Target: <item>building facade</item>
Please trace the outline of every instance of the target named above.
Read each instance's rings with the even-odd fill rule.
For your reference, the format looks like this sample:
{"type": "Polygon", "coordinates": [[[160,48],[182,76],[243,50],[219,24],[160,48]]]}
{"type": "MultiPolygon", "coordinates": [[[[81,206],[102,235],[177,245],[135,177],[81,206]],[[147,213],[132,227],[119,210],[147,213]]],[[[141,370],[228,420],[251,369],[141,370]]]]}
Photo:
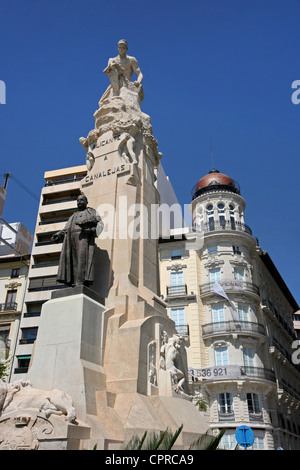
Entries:
{"type": "Polygon", "coordinates": [[[168,313],[177,325],[177,332],[186,338],[191,387],[195,396],[205,407],[209,427],[213,430],[227,429],[222,441],[224,448],[234,448],[236,444],[235,433],[237,427],[246,424],[253,429],[255,436],[254,449],[273,449],[279,447],[286,449],[300,449],[300,428],[299,401],[300,379],[299,368],[292,360],[292,344],[296,337],[293,325],[293,315],[299,308],[267,253],[261,249],[249,226],[245,222],[245,202],[241,195],[239,185],[226,175],[214,170],[200,179],[193,189],[192,200],[193,227],[183,229],[181,239],[176,235],[167,240],[160,240],[160,264],[161,294],[168,306],[168,313]]]}
{"type": "Polygon", "coordinates": [[[15,355],[12,374],[12,380],[25,379],[28,370],[40,321],[41,310],[43,303],[51,298],[51,291],[65,287],[56,282],[56,277],[62,244],[57,244],[51,241],[52,234],[63,229],[68,219],[77,208],[76,200],[80,192],[80,181],[86,173],[86,165],[74,167],[52,171],[47,171],[44,176],[46,185],[42,189],[33,243],[32,252],[28,275],[28,282],[24,300],[24,304],[15,355]]]}

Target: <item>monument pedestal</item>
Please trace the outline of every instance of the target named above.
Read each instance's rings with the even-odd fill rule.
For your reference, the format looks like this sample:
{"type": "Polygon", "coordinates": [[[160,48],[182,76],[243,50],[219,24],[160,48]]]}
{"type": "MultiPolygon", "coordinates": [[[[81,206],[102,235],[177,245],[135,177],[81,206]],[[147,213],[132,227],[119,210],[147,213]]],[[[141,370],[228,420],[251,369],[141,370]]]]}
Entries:
{"type": "Polygon", "coordinates": [[[50,300],[43,305],[41,315],[41,322],[34,350],[33,361],[27,375],[34,388],[40,388],[44,390],[51,390],[57,388],[63,390],[71,396],[73,400],[77,418],[85,422],[86,414],[96,414],[95,391],[104,389],[105,383],[103,364],[103,353],[105,308],[102,303],[102,299],[93,291],[83,286],[56,291],[50,300]]]}

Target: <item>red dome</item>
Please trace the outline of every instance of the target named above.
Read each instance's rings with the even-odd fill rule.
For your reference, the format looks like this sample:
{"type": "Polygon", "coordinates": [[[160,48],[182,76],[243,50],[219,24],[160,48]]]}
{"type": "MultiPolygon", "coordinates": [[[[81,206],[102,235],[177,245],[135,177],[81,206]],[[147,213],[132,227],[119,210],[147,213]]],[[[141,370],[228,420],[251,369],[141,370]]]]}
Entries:
{"type": "Polygon", "coordinates": [[[235,182],[232,178],[225,174],[221,173],[217,169],[212,169],[207,175],[203,176],[193,188],[192,191],[192,195],[193,199],[201,194],[211,191],[222,190],[229,191],[240,194],[240,188],[237,182],[235,182]]]}
{"type": "Polygon", "coordinates": [[[209,173],[201,178],[196,185],[196,190],[201,189],[207,186],[212,185],[229,185],[235,187],[235,183],[234,182],[228,175],[221,173],[217,170],[211,170],[209,173]]]}

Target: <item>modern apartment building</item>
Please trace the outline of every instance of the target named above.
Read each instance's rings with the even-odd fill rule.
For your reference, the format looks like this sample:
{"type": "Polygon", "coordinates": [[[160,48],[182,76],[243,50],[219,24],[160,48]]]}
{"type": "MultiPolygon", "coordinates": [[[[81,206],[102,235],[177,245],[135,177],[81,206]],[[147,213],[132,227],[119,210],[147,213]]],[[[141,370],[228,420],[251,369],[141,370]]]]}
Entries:
{"type": "Polygon", "coordinates": [[[77,208],[77,198],[80,193],[80,181],[86,173],[86,165],[74,167],[52,171],[47,171],[44,176],[46,185],[42,189],[35,231],[28,277],[28,283],[25,296],[21,322],[13,367],[12,380],[25,378],[29,366],[32,353],[39,326],[41,310],[43,303],[51,298],[51,291],[65,287],[56,282],[56,277],[62,244],[57,244],[51,241],[52,234],[62,229],[70,216],[77,208]]]}
{"type": "Polygon", "coordinates": [[[168,313],[177,325],[177,331],[186,338],[191,387],[195,396],[207,406],[206,416],[209,427],[214,430],[227,429],[222,443],[225,448],[234,448],[236,444],[235,433],[237,427],[246,424],[253,429],[255,436],[253,448],[260,449],[300,449],[300,379],[299,366],[292,361],[292,345],[296,337],[293,325],[293,315],[299,308],[269,256],[259,245],[258,241],[245,221],[245,201],[242,197],[238,183],[214,169],[198,181],[192,192],[192,206],[193,222],[192,227],[183,229],[181,240],[177,229],[170,240],[160,240],[160,265],[161,293],[168,306],[168,313]]]}

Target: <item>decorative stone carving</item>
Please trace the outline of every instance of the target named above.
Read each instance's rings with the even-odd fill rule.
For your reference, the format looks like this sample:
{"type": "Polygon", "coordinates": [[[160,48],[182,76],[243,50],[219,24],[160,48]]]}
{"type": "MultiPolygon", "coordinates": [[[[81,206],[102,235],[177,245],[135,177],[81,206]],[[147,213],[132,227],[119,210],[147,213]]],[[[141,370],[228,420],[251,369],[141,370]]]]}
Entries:
{"type": "Polygon", "coordinates": [[[143,75],[140,69],[136,58],[131,56],[127,55],[127,41],[121,40],[118,45],[119,55],[109,59],[108,64],[104,71],[108,76],[110,80],[110,84],[102,96],[99,102],[99,108],[94,112],[95,125],[95,129],[89,132],[88,137],[80,137],[79,141],[87,152],[87,167],[89,172],[94,165],[93,156],[89,154],[97,147],[100,146],[101,136],[112,130],[114,138],[120,134],[121,138],[118,151],[120,158],[126,162],[133,163],[137,162],[138,158],[136,147],[137,140],[141,141],[140,136],[142,136],[148,157],[157,165],[162,155],[158,150],[158,144],[152,133],[152,129],[151,120],[149,116],[141,111],[141,103],[143,99],[143,89],[141,84],[143,79],[143,75]],[[134,72],[137,76],[137,80],[133,82],[131,80],[134,72]]]}
{"type": "Polygon", "coordinates": [[[186,264],[176,263],[175,264],[171,264],[173,265],[167,267],[167,270],[177,271],[181,271],[182,269],[187,268],[187,265],[186,264]]]}
{"type": "Polygon", "coordinates": [[[37,419],[33,421],[30,415],[23,414],[13,418],[8,418],[3,421],[0,418],[0,450],[37,450],[39,446],[39,442],[36,438],[35,431],[37,431],[32,428],[37,424],[37,419]]]}
{"type": "Polygon", "coordinates": [[[157,372],[156,363],[156,350],[157,346],[156,341],[152,341],[148,346],[148,377],[149,383],[155,386],[158,386],[157,372]]]}
{"type": "Polygon", "coordinates": [[[27,410],[35,410],[43,413],[47,419],[52,415],[64,416],[66,421],[71,423],[75,421],[76,417],[76,413],[71,396],[62,391],[57,389],[49,391],[34,389],[29,381],[15,381],[11,383],[6,383],[0,379],[0,415],[1,417],[14,411],[19,411],[23,413],[27,410]]]}
{"type": "Polygon", "coordinates": [[[183,366],[181,356],[181,347],[185,339],[182,336],[175,334],[169,339],[167,334],[164,330],[162,333],[162,344],[160,350],[160,354],[161,358],[160,363],[160,367],[170,373],[173,391],[177,392],[185,393],[184,387],[186,380],[185,374],[183,370],[183,366]]]}

